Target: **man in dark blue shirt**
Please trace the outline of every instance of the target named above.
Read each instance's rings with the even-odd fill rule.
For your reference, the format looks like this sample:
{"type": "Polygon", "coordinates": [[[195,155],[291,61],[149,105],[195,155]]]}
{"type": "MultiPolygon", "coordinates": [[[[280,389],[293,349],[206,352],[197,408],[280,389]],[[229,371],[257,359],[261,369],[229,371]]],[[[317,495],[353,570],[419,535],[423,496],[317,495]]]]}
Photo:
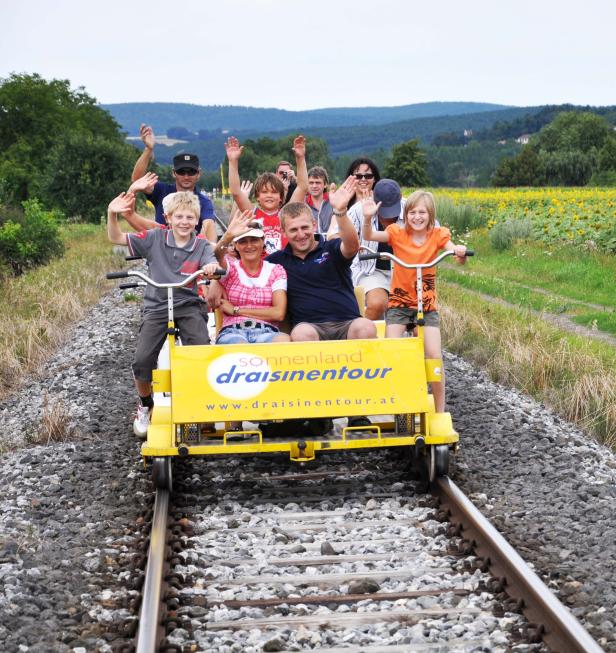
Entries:
{"type": "Polygon", "coordinates": [[[339,238],[328,241],[316,232],[316,222],[308,205],[298,202],[285,205],[280,213],[281,224],[288,243],[284,249],[268,256],[268,261],[281,264],[287,272],[288,315],[292,326],[291,337],[293,341],[353,339],[377,337],[374,322],[361,316],[354,293],[350,270],[351,263],[360,248],[358,235],[346,212],[347,203],[354,193],[356,182],[355,177],[349,177],[329,199],[339,224],[339,238]]]}
{"type": "MultiPolygon", "coordinates": [[[[287,272],[287,309],[292,328],[290,336],[292,341],[334,340],[376,338],[376,327],[372,321],[361,316],[353,288],[350,266],[359,249],[359,237],[347,214],[347,206],[350,199],[355,193],[357,180],[351,175],[329,199],[338,222],[339,238],[327,241],[323,235],[317,233],[317,225],[310,206],[301,202],[287,203],[280,211],[281,226],[288,242],[284,249],[271,254],[266,258],[271,262],[281,264],[287,272]]],[[[370,420],[364,416],[352,416],[347,419],[349,427],[370,426],[370,420]]]]}
{"type": "MultiPolygon", "coordinates": [[[[205,192],[196,186],[201,173],[198,156],[192,154],[177,154],[173,159],[173,175],[176,183],[157,182],[145,191],[146,196],[154,205],[156,214],[155,219],[159,224],[166,224],[163,213],[162,200],[169,194],[181,191],[194,192],[198,197],[201,209],[197,232],[204,235],[212,242],[216,242],[217,238],[215,226],[213,204],[205,192]]],[[[140,135],[145,147],[135,164],[131,178],[132,183],[144,176],[153,157],[155,138],[152,127],[142,124],[140,128],[140,135]]]]}

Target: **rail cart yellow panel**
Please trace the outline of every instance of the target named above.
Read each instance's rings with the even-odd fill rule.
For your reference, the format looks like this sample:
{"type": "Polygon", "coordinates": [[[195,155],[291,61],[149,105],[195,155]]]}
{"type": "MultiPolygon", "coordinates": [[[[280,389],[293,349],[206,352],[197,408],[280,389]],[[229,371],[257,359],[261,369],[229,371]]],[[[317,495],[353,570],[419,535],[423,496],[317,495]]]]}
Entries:
{"type": "Polygon", "coordinates": [[[250,345],[201,346],[173,347],[171,353],[172,419],[174,423],[183,423],[237,420],[257,421],[279,419],[413,413],[426,412],[430,410],[422,344],[417,338],[403,338],[250,345]]]}

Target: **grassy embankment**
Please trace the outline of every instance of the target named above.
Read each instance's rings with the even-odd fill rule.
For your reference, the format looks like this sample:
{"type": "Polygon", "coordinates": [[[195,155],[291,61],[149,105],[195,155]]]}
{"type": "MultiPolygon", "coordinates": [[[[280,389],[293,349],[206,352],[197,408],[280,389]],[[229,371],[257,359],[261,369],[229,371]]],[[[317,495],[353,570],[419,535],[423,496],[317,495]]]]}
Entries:
{"type": "Polygon", "coordinates": [[[16,278],[3,279],[0,289],[0,313],[5,317],[0,324],[0,398],[18,387],[26,374],[34,372],[66,338],[68,327],[80,319],[115,282],[105,280],[105,272],[121,267],[124,262],[122,257],[113,254],[104,228],[99,225],[76,224],[62,227],[62,233],[66,248],[65,256],[16,278]]]}
{"type": "Polygon", "coordinates": [[[477,253],[477,257],[469,260],[465,268],[448,266],[439,271],[439,292],[443,317],[443,330],[446,347],[484,368],[492,379],[515,387],[545,403],[565,418],[576,423],[612,448],[616,447],[616,347],[555,327],[531,310],[564,315],[585,326],[616,335],[616,294],[613,289],[616,272],[616,259],[612,256],[588,252],[572,246],[551,247],[535,242],[518,244],[514,249],[498,253],[490,247],[484,230],[472,234],[468,243],[477,253]],[[494,304],[481,298],[478,293],[501,299],[513,305],[509,307],[494,304]]]}

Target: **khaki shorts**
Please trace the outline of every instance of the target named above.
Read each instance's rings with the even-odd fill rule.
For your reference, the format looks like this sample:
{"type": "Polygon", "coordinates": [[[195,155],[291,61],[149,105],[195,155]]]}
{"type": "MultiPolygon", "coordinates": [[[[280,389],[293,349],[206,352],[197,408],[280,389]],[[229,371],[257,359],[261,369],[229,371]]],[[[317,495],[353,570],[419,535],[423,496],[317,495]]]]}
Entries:
{"type": "Polygon", "coordinates": [[[385,270],[375,269],[372,274],[362,274],[358,279],[356,285],[362,287],[366,293],[378,288],[384,290],[389,293],[391,281],[391,270],[385,270]]]}
{"type": "MultiPolygon", "coordinates": [[[[386,324],[406,325],[409,330],[413,329],[417,324],[417,310],[404,307],[391,307],[386,311],[385,318],[386,324]]],[[[433,311],[424,313],[424,326],[439,327],[440,323],[439,315],[437,311],[433,311]]]]}
{"type": "Polygon", "coordinates": [[[343,340],[347,339],[348,332],[354,320],[324,322],[320,323],[312,323],[306,322],[297,324],[308,324],[314,328],[317,332],[320,340],[343,340]]]}

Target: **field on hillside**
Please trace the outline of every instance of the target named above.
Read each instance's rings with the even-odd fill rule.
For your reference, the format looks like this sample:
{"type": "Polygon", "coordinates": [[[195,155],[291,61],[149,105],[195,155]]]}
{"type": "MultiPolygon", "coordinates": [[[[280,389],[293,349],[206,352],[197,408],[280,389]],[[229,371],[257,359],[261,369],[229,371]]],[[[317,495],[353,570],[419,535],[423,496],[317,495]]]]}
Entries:
{"type": "Polygon", "coordinates": [[[435,189],[435,195],[448,197],[457,205],[469,205],[475,208],[489,229],[499,222],[526,219],[531,222],[534,239],[548,244],[563,243],[581,245],[590,250],[595,248],[607,252],[616,253],[616,188],[559,188],[474,189],[435,189]]]}

